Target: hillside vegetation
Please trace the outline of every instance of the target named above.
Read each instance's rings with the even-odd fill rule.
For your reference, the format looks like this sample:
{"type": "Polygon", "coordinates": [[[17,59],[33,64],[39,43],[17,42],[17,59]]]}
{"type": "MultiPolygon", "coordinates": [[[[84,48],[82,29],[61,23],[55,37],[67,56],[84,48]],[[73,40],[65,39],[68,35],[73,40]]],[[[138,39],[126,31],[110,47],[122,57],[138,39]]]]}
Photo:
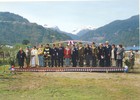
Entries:
{"type": "Polygon", "coordinates": [[[57,41],[65,40],[70,39],[72,38],[68,36],[67,35],[62,33],[60,34],[59,32],[49,29],[47,29],[42,26],[35,23],[31,23],[26,19],[18,15],[12,14],[14,13],[4,12],[0,12],[0,43],[7,44],[23,43],[21,42],[24,40],[29,40],[31,44],[46,43],[57,41]]]}
{"type": "Polygon", "coordinates": [[[137,45],[138,47],[139,43],[139,15],[135,15],[137,16],[134,16],[128,19],[124,20],[117,20],[110,23],[106,25],[104,25],[104,26],[92,31],[90,31],[80,37],[80,39],[85,40],[99,42],[97,43],[101,42],[110,41],[110,43],[121,44],[125,45],[126,46],[130,46],[137,45]]]}

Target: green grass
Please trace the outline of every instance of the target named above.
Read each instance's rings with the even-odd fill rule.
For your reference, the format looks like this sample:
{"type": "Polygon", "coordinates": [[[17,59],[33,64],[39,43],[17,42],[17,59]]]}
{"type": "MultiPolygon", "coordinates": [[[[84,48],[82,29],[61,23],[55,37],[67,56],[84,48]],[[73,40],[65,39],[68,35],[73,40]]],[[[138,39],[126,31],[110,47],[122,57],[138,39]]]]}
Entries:
{"type": "Polygon", "coordinates": [[[11,75],[8,75],[9,71],[6,73],[1,74],[0,79],[0,100],[139,100],[140,98],[140,76],[139,74],[135,74],[115,73],[87,73],[89,72],[83,73],[74,73],[70,72],[64,73],[60,72],[50,73],[39,73],[35,72],[29,73],[30,72],[19,73],[11,75]],[[8,74],[7,75],[3,75],[6,74],[8,74]]]}

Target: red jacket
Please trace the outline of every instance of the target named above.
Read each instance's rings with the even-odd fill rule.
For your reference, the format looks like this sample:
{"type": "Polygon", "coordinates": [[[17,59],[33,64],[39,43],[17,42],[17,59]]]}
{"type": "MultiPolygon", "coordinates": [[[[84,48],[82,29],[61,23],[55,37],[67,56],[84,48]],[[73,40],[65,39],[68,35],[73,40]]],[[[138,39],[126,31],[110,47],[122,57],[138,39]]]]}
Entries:
{"type": "Polygon", "coordinates": [[[65,47],[64,52],[64,58],[71,58],[71,49],[66,49],[65,47]]]}

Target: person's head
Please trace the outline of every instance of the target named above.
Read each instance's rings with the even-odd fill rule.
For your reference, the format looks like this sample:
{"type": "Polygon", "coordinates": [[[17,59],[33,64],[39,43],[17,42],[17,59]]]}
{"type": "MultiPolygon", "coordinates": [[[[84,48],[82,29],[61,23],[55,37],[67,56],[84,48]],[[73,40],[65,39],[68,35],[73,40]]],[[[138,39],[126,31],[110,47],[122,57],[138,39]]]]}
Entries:
{"type": "Polygon", "coordinates": [[[122,44],[120,44],[119,47],[122,48],[122,44]]]}
{"type": "Polygon", "coordinates": [[[23,50],[22,47],[18,50],[22,51],[23,50]]]}
{"type": "Polygon", "coordinates": [[[65,48],[69,48],[69,44],[68,46],[67,44],[65,48]]]}
{"type": "Polygon", "coordinates": [[[89,46],[89,44],[86,44],[87,49],[89,46]]]}
{"type": "Polygon", "coordinates": [[[112,44],[112,48],[115,48],[115,44],[112,44]]]}
{"type": "Polygon", "coordinates": [[[115,46],[118,48],[119,48],[119,45],[115,46]]]}
{"type": "Polygon", "coordinates": [[[105,45],[108,45],[110,43],[107,41],[106,40],[105,45]]]}
{"type": "Polygon", "coordinates": [[[62,47],[62,45],[63,44],[59,43],[59,47],[62,47]]]}
{"type": "Polygon", "coordinates": [[[36,46],[34,46],[33,49],[36,49],[36,46]]]}
{"type": "Polygon", "coordinates": [[[131,50],[130,48],[130,52],[133,52],[132,48],[131,50]]]}
{"type": "Polygon", "coordinates": [[[49,44],[46,44],[46,47],[49,47],[49,44]]]}
{"type": "Polygon", "coordinates": [[[95,42],[92,42],[92,46],[95,46],[95,42]]]}
{"type": "Polygon", "coordinates": [[[57,45],[53,44],[53,48],[54,47],[57,45]]]}
{"type": "Polygon", "coordinates": [[[26,49],[29,49],[29,46],[27,46],[26,49]]]}
{"type": "Polygon", "coordinates": [[[79,43],[79,47],[82,47],[83,46],[82,43],[79,43]]]}
{"type": "Polygon", "coordinates": [[[75,44],[71,45],[74,47],[75,47],[75,44]]]}
{"type": "Polygon", "coordinates": [[[99,47],[103,47],[103,44],[101,43],[99,43],[99,47]]]}
{"type": "Polygon", "coordinates": [[[43,48],[43,45],[41,43],[40,48],[43,48]]]}

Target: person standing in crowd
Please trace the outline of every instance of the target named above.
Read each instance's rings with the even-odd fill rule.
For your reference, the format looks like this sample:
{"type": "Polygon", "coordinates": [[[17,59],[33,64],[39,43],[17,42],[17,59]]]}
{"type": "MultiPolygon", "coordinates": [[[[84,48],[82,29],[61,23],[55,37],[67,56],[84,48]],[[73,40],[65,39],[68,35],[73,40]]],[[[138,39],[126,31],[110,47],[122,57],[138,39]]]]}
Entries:
{"type": "Polygon", "coordinates": [[[44,50],[44,66],[46,66],[50,67],[51,65],[51,49],[49,45],[50,44],[46,44],[46,46],[44,50]]]}
{"type": "Polygon", "coordinates": [[[30,68],[30,62],[31,56],[31,52],[29,48],[30,47],[27,47],[25,52],[26,54],[26,62],[27,68],[30,68]]]}
{"type": "Polygon", "coordinates": [[[23,68],[24,64],[24,60],[26,57],[26,55],[22,48],[21,47],[17,54],[17,57],[19,68],[23,68]]]}
{"type": "Polygon", "coordinates": [[[104,67],[104,61],[105,55],[105,51],[102,43],[100,43],[98,49],[98,56],[99,66],[104,67]]]}
{"type": "Polygon", "coordinates": [[[73,65],[71,66],[76,67],[77,65],[78,53],[78,51],[76,47],[75,46],[74,44],[71,50],[72,63],[73,65]]]}
{"type": "Polygon", "coordinates": [[[118,48],[117,49],[117,65],[118,67],[122,67],[123,65],[122,60],[123,62],[123,57],[124,49],[121,44],[120,44],[118,48]]]}
{"type": "Polygon", "coordinates": [[[63,67],[63,63],[64,53],[64,48],[60,42],[58,50],[58,67],[61,67],[59,66],[63,67]]]}
{"type": "Polygon", "coordinates": [[[90,61],[92,57],[92,51],[89,45],[90,44],[86,44],[86,48],[84,50],[85,57],[86,63],[86,67],[90,67],[90,61]]]}
{"type": "Polygon", "coordinates": [[[92,44],[91,50],[92,48],[92,67],[96,67],[97,65],[96,58],[97,60],[97,48],[94,42],[92,44]]]}
{"type": "Polygon", "coordinates": [[[84,65],[83,63],[84,59],[84,48],[82,44],[83,43],[79,43],[78,53],[79,65],[81,67],[85,66],[84,65]]]}
{"type": "Polygon", "coordinates": [[[133,69],[134,64],[135,60],[135,55],[132,49],[131,48],[129,55],[128,54],[130,64],[130,68],[133,69]]]}
{"type": "Polygon", "coordinates": [[[110,59],[111,53],[111,44],[110,46],[108,41],[106,41],[105,45],[104,49],[105,47],[105,66],[107,67],[111,66],[110,62],[111,58],[110,59]]]}
{"type": "Polygon", "coordinates": [[[116,66],[116,61],[117,51],[117,47],[116,49],[115,44],[112,45],[111,54],[111,63],[113,67],[116,66]]]}
{"type": "Polygon", "coordinates": [[[66,68],[67,67],[71,66],[70,65],[71,52],[71,50],[69,46],[67,45],[64,50],[64,55],[66,68]]]}
{"type": "Polygon", "coordinates": [[[38,52],[39,64],[40,67],[44,67],[44,56],[43,51],[44,53],[44,49],[43,45],[40,45],[39,49],[38,47],[38,52]]]}
{"type": "Polygon", "coordinates": [[[58,49],[54,43],[53,46],[51,50],[51,64],[53,68],[54,66],[54,64],[56,68],[58,64],[58,49]]]}
{"type": "Polygon", "coordinates": [[[31,51],[31,66],[34,67],[38,67],[39,63],[38,56],[38,51],[36,47],[37,46],[34,46],[31,51]]]}

